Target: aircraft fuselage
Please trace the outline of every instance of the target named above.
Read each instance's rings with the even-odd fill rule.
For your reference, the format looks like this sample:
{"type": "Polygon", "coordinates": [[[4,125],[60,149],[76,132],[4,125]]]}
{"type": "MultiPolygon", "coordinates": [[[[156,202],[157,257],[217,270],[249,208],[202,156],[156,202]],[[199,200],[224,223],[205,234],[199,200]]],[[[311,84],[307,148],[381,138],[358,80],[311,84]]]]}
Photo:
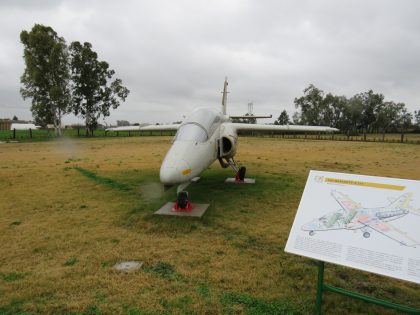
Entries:
{"type": "MultiPolygon", "coordinates": [[[[209,167],[218,157],[218,141],[225,128],[223,123],[229,121],[228,116],[209,108],[201,108],[192,112],[184,121],[178,130],[173,143],[166,155],[162,163],[160,170],[160,181],[165,185],[175,185],[187,182],[196,177],[203,171],[209,167]]],[[[237,137],[236,132],[232,136],[237,137]]]]}

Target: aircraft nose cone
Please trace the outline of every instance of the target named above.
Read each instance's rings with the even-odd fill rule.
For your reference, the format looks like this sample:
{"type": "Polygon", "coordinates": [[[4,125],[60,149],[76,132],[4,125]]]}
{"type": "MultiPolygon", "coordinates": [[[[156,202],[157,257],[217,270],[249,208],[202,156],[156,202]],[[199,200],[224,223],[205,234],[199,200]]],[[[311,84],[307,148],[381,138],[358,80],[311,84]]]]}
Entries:
{"type": "Polygon", "coordinates": [[[191,169],[187,162],[183,160],[180,160],[175,163],[168,164],[170,163],[163,163],[160,172],[160,180],[163,184],[168,185],[172,185],[181,183],[186,181],[189,179],[188,174],[191,173],[191,169]]]}
{"type": "Polygon", "coordinates": [[[160,182],[166,185],[172,185],[177,183],[178,175],[176,171],[176,168],[172,167],[161,167],[160,172],[160,182]]]}

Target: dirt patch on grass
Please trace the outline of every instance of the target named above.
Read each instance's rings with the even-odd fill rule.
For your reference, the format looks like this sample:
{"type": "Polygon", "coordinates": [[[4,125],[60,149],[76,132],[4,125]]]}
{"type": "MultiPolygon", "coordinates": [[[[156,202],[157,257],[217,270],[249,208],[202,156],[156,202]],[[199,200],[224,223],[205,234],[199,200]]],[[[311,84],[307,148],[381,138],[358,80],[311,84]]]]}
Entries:
{"type": "MultiPolygon", "coordinates": [[[[248,186],[226,186],[222,181],[232,175],[230,170],[222,170],[217,163],[203,173],[201,181],[188,188],[193,200],[212,204],[203,219],[154,217],[151,213],[167,201],[175,199],[175,190],[161,191],[158,181],[159,166],[170,145],[170,136],[105,139],[74,139],[48,142],[3,144],[0,149],[0,230],[0,311],[44,313],[62,312],[127,313],[183,314],[187,312],[215,314],[226,312],[243,314],[255,312],[256,307],[262,310],[283,310],[292,313],[310,313],[314,302],[316,267],[310,260],[287,254],[283,251],[308,172],[313,169],[416,179],[420,178],[420,149],[415,145],[246,138],[240,140],[237,158],[248,168],[248,175],[257,179],[257,184],[248,186]],[[111,268],[117,261],[139,260],[145,263],[145,268],[129,274],[118,273],[111,268]]],[[[340,278],[341,269],[332,266],[326,277],[330,282],[355,288],[365,287],[384,288],[375,291],[383,297],[402,303],[420,306],[417,298],[420,292],[417,286],[356,271],[346,271],[347,279],[340,278]]],[[[376,313],[383,310],[372,306],[351,305],[342,298],[328,297],[326,309],[333,312],[344,307],[351,313],[376,313]]]]}

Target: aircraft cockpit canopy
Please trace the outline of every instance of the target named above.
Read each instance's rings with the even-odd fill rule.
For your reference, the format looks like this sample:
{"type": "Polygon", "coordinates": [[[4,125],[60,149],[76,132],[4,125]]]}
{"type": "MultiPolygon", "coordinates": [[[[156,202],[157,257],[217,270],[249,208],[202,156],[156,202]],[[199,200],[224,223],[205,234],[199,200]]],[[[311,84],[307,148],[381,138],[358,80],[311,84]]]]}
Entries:
{"type": "Polygon", "coordinates": [[[176,135],[176,140],[187,141],[204,142],[208,140],[214,130],[213,129],[214,124],[221,120],[217,112],[207,108],[200,108],[193,111],[190,115],[186,117],[182,124],[179,128],[176,135]]]}

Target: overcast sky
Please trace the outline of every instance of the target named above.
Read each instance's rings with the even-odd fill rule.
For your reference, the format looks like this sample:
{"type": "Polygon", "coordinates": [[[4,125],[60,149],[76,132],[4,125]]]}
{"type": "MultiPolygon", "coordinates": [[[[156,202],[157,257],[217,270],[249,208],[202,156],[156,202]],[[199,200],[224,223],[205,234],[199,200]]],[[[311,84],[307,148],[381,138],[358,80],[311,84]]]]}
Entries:
{"type": "MultiPolygon", "coordinates": [[[[76,40],[90,42],[101,60],[107,61],[131,92],[127,100],[105,120],[108,124],[123,119],[132,122],[169,122],[180,120],[193,109],[200,106],[213,106],[219,109],[224,77],[229,76],[228,114],[244,114],[248,111],[247,102],[254,102],[254,114],[273,114],[276,118],[284,108],[291,114],[295,111],[293,100],[311,83],[327,92],[348,97],[370,89],[384,94],[386,99],[405,103],[410,111],[420,110],[420,1],[353,1],[197,1],[92,1],[58,0],[44,1],[2,0],[0,6],[0,118],[10,118],[15,114],[20,119],[31,119],[30,101],[23,101],[19,93],[21,75],[24,69],[23,48],[18,36],[22,30],[29,30],[37,23],[50,26],[69,43],[76,40]]],[[[63,120],[67,123],[80,121],[70,114],[63,120]]]]}

